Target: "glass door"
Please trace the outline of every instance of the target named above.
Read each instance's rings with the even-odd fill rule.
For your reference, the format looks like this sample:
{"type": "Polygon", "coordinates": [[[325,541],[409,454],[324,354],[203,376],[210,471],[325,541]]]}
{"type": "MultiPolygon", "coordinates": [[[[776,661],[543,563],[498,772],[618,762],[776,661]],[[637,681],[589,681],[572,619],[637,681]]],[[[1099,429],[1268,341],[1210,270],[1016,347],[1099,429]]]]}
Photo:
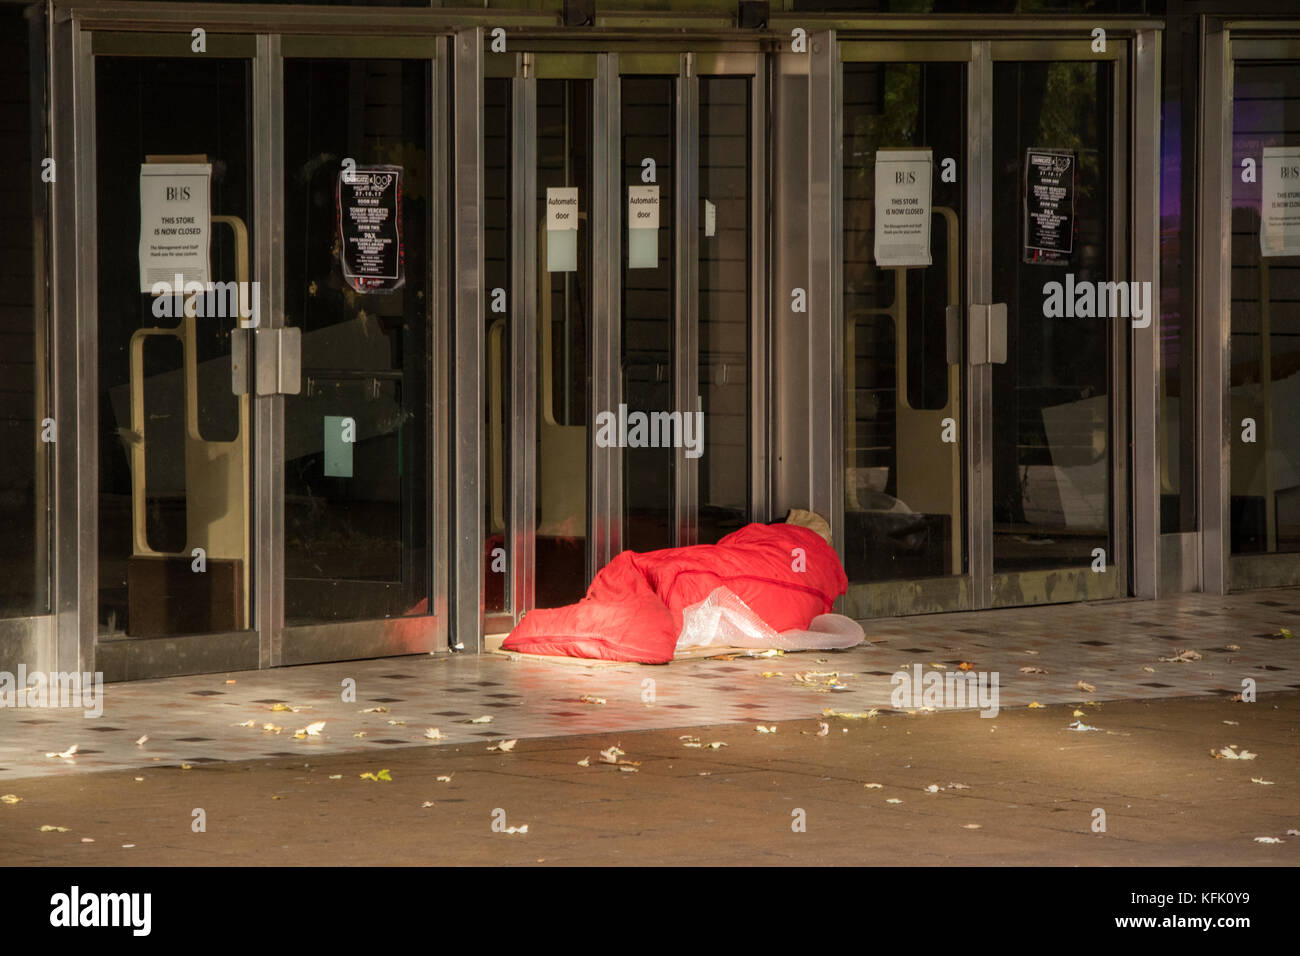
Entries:
{"type": "Polygon", "coordinates": [[[994,42],[991,46],[991,178],[987,268],[991,271],[990,308],[974,318],[988,334],[987,379],[990,415],[991,535],[990,606],[1001,606],[1115,597],[1126,593],[1126,395],[1123,376],[1129,328],[1152,316],[1151,284],[1129,282],[1127,251],[1127,61],[1125,40],[1111,39],[1108,54],[1096,54],[1088,43],[1052,41],[994,42]]]}
{"type": "Polygon", "coordinates": [[[257,323],[261,307],[255,246],[253,38],[210,36],[205,56],[193,53],[189,35],[94,34],[92,47],[96,137],[94,159],[97,365],[94,378],[99,413],[97,665],[109,678],[258,666],[258,641],[253,618],[252,558],[254,525],[251,505],[254,434],[250,394],[240,383],[246,367],[234,357],[242,329],[257,323]]]}
{"type": "Polygon", "coordinates": [[[648,550],[717,539],[747,522],[755,507],[753,387],[760,297],[752,293],[762,276],[754,223],[760,220],[754,166],[760,57],[750,54],[551,53],[487,59],[484,83],[485,388],[483,597],[487,633],[503,633],[529,608],[560,605],[581,599],[593,574],[621,549],[648,550]]]}
{"type": "Polygon", "coordinates": [[[962,340],[969,224],[967,213],[967,101],[972,43],[898,44],[849,42],[842,45],[843,132],[844,498],[844,564],[849,579],[848,612],[861,617],[967,608],[973,600],[968,569],[965,495],[967,451],[962,340]],[[910,225],[925,213],[929,222],[910,225]],[[908,245],[892,240],[902,234],[908,245]]]}
{"type": "Polygon", "coordinates": [[[1300,400],[1300,313],[1296,292],[1300,264],[1300,137],[1300,40],[1293,38],[1240,38],[1231,37],[1231,130],[1222,158],[1231,193],[1223,233],[1232,237],[1228,294],[1221,299],[1229,304],[1230,329],[1224,387],[1228,409],[1225,447],[1229,448],[1229,588],[1240,589],[1294,585],[1300,578],[1300,447],[1295,410],[1300,400]]]}
{"type": "Polygon", "coordinates": [[[278,664],[430,651],[435,647],[433,592],[435,490],[434,333],[438,317],[433,225],[444,178],[437,173],[434,99],[436,61],[434,40],[405,41],[286,37],[283,41],[283,327],[300,337],[300,388],[282,397],[283,637],[278,664]]]}
{"type": "Polygon", "coordinates": [[[841,44],[844,392],[843,555],[850,582],[846,611],[860,617],[1095,599],[1127,593],[1125,370],[1129,328],[1152,315],[1151,284],[1128,282],[1127,40],[1113,37],[1105,54],[1073,41],[845,42],[841,44]]]}

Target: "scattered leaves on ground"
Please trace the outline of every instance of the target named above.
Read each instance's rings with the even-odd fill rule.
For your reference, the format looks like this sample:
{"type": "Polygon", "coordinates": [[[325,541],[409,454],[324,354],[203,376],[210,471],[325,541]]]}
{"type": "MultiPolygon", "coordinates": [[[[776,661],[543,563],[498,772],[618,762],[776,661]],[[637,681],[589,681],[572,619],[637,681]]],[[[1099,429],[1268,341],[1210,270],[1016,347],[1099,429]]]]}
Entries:
{"type": "Polygon", "coordinates": [[[371,782],[388,781],[392,780],[389,769],[385,768],[375,772],[367,772],[359,775],[360,779],[373,781],[371,782]]]}
{"type": "Polygon", "coordinates": [[[440,740],[445,738],[444,737],[439,728],[427,728],[424,733],[424,737],[428,739],[440,740]]]}
{"type": "Polygon", "coordinates": [[[1243,748],[1238,753],[1237,745],[1231,744],[1226,747],[1220,749],[1216,751],[1212,749],[1211,754],[1216,758],[1220,758],[1246,760],[1251,760],[1255,759],[1257,755],[1248,751],[1243,748]]]}

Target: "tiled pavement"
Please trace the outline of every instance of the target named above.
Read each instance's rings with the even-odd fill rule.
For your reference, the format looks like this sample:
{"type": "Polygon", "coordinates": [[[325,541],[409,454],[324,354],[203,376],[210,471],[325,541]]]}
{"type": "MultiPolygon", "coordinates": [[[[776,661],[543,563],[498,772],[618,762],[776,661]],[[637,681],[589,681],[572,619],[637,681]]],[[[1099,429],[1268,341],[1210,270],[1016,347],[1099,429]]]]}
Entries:
{"type": "Polygon", "coordinates": [[[1300,640],[1279,635],[1283,627],[1300,634],[1300,588],[1221,596],[1195,594],[1154,601],[1127,601],[875,620],[866,626],[869,644],[842,652],[810,652],[763,659],[682,660],[665,667],[631,665],[591,668],[499,656],[409,657],[106,685],[103,716],[88,720],[80,709],[0,708],[0,779],[190,763],[383,750],[396,746],[487,743],[502,739],[605,733],[615,742],[620,732],[738,722],[769,723],[816,716],[828,707],[844,713],[891,707],[891,674],[918,664],[926,671],[972,663],[976,672],[998,673],[1001,709],[1079,701],[1236,694],[1248,676],[1262,693],[1300,689],[1300,640]],[[838,671],[843,690],[799,684],[794,673],[838,671]],[[295,740],[294,730],[324,719],[322,735],[295,740]],[[1186,648],[1203,655],[1196,662],[1160,662],[1186,648]],[[356,701],[342,703],[341,690],[346,677],[356,681],[356,701]],[[71,759],[45,756],[75,745],[79,748],[71,759]],[[441,742],[423,736],[430,726],[441,730],[441,742]],[[584,694],[607,699],[605,704],[581,702],[584,694]],[[272,711],[277,702],[298,708],[297,712],[272,711]],[[1021,667],[1041,667],[1047,674],[1022,674],[1021,667]],[[467,722],[481,715],[494,718],[487,725],[467,722]],[[278,733],[261,729],[266,722],[284,728],[278,733]]]}

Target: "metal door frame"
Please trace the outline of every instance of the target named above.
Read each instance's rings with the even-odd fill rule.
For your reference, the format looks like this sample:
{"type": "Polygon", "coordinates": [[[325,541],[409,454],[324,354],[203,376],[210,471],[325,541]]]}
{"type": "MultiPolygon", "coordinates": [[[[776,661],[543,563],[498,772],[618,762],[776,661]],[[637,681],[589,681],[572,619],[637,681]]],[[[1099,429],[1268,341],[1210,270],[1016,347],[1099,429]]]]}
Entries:
{"type": "MultiPolygon", "coordinates": [[[[323,17],[286,9],[224,8],[211,10],[204,55],[190,51],[192,11],[173,3],[133,3],[111,8],[73,3],[56,7],[51,40],[54,155],[59,164],[73,171],[72,187],[55,192],[56,332],[56,399],[63,428],[57,479],[61,540],[75,529],[76,561],[61,554],[56,574],[55,655],[60,664],[103,671],[106,680],[137,679],[448,650],[449,403],[447,399],[450,292],[442,278],[450,273],[446,242],[438,241],[450,232],[446,197],[435,188],[431,207],[431,369],[429,553],[429,615],[290,627],[284,623],[284,396],[256,395],[251,403],[250,620],[243,631],[100,641],[98,633],[98,404],[97,173],[94,57],[101,55],[158,58],[210,57],[247,60],[251,69],[252,188],[251,277],[260,282],[260,329],[284,328],[283,169],[283,40],[297,57],[429,58],[431,66],[430,130],[445,129],[449,115],[445,70],[452,57],[446,16],[412,18],[410,11],[340,10],[323,17]],[[59,234],[77,236],[74,243],[56,241],[59,234]],[[413,641],[414,621],[426,622],[413,641]]],[[[436,149],[430,160],[435,185],[450,182],[446,149],[436,149]]],[[[497,21],[532,24],[538,16],[523,14],[497,21]]]]}
{"type": "Polygon", "coordinates": [[[1231,233],[1232,155],[1235,63],[1240,60],[1300,60],[1300,21],[1236,21],[1205,17],[1201,18],[1202,72],[1200,114],[1204,125],[1200,139],[1198,197],[1200,223],[1198,320],[1202,385],[1200,389],[1199,442],[1201,447],[1200,488],[1202,591],[1220,594],[1235,590],[1292,586],[1300,581],[1300,553],[1233,554],[1231,548],[1231,452],[1238,425],[1231,420],[1231,305],[1232,237],[1231,233]]]}
{"type": "MultiPolygon", "coordinates": [[[[1159,291],[1159,77],[1161,22],[1147,19],[1092,23],[1062,21],[1048,28],[1017,21],[948,22],[943,18],[866,23],[843,17],[827,17],[827,42],[845,48],[845,60],[907,61],[964,59],[968,62],[967,253],[965,303],[991,302],[992,63],[1002,60],[1115,60],[1112,147],[1111,245],[1114,279],[1150,280],[1154,296],[1159,291]],[[1088,36],[1099,25],[1106,30],[1107,52],[1093,53],[1088,36]]],[[[1112,550],[1104,573],[1070,572],[1075,587],[1065,601],[1136,595],[1154,598],[1158,573],[1159,516],[1155,387],[1159,357],[1156,306],[1153,300],[1151,325],[1144,330],[1113,323],[1110,353],[1110,514],[1112,550]]],[[[880,615],[1045,603],[1061,585],[1061,571],[992,573],[992,370],[988,365],[965,363],[966,508],[967,574],[919,581],[868,583],[844,610],[866,618],[865,598],[880,615]]],[[[838,476],[812,474],[810,500],[818,499],[818,482],[828,482],[836,541],[842,540],[844,504],[838,476]]],[[[837,329],[843,327],[843,303],[833,294],[828,306],[837,329]]],[[[843,266],[842,238],[838,222],[831,226],[837,265],[843,266]]],[[[835,369],[834,389],[843,389],[842,360],[835,369]]],[[[834,206],[842,205],[842,187],[836,175],[834,206]]],[[[842,116],[842,90],[836,90],[835,113],[842,116]]],[[[797,483],[787,478],[785,497],[792,498],[797,483]]]]}
{"type": "MultiPolygon", "coordinates": [[[[767,298],[763,291],[766,275],[766,80],[763,57],[755,42],[695,43],[688,41],[601,44],[601,53],[573,52],[573,40],[542,42],[525,38],[515,43],[508,66],[489,58],[486,73],[511,77],[512,262],[511,411],[507,584],[512,606],[505,612],[482,615],[482,579],[455,592],[466,614],[457,632],[466,643],[508,629],[535,606],[537,474],[537,287],[536,82],[540,77],[588,79],[593,83],[592,148],[592,196],[584,203],[590,211],[592,254],[592,323],[589,353],[592,370],[588,440],[587,573],[589,579],[622,549],[623,449],[595,446],[594,411],[616,408],[621,400],[621,265],[623,258],[623,189],[621,169],[621,77],[628,75],[676,76],[675,199],[672,208],[678,231],[674,288],[674,401],[680,409],[692,409],[698,380],[698,226],[699,74],[750,76],[750,281],[753,285],[750,310],[750,518],[763,521],[767,514],[767,298]],[[479,605],[478,627],[472,625],[475,601],[479,605]]],[[[695,461],[678,448],[674,474],[674,539],[677,544],[695,543],[698,476],[695,461]]],[[[480,403],[457,404],[457,429],[480,432],[480,403]]],[[[468,527],[471,510],[482,511],[484,490],[479,486],[457,508],[468,527]]]]}
{"type": "MultiPolygon", "coordinates": [[[[989,480],[981,491],[987,509],[981,508],[976,517],[985,526],[979,539],[989,550],[974,566],[982,608],[1106,599],[1127,596],[1130,560],[1128,439],[1129,433],[1128,370],[1130,323],[1110,322],[1109,403],[1109,512],[1111,553],[1105,555],[1105,572],[1095,572],[1089,567],[1011,572],[995,572],[993,563],[992,474],[992,421],[990,413],[982,426],[988,430],[980,465],[989,480]]],[[[993,137],[992,113],[993,71],[995,62],[1059,61],[1084,62],[1105,60],[1113,63],[1110,164],[1113,186],[1110,198],[1110,281],[1128,281],[1135,272],[1129,256],[1129,182],[1132,172],[1128,147],[1132,109],[1129,47],[1133,38],[1107,34],[1105,52],[1094,52],[1088,39],[1045,38],[981,41],[987,66],[978,95],[989,106],[982,133],[987,161],[981,172],[985,179],[984,205],[974,220],[981,228],[980,248],[992,250],[991,200],[993,137]]],[[[991,366],[984,366],[971,383],[990,412],[994,401],[991,366]]],[[[992,301],[992,256],[985,253],[980,288],[972,302],[992,301]]],[[[1158,279],[1151,286],[1154,297],[1159,291],[1158,279]]],[[[1148,335],[1158,326],[1153,315],[1148,335]]]]}

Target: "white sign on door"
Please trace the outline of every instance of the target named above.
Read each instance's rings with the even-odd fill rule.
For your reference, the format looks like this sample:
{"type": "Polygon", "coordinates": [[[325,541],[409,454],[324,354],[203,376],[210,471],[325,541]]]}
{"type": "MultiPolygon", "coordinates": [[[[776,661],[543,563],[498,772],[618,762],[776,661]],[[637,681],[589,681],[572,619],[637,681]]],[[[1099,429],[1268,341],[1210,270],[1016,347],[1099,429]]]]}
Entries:
{"type": "Polygon", "coordinates": [[[577,233],[579,226],[579,191],[577,187],[547,187],[546,195],[547,272],[577,271],[577,233]]]}
{"type": "Polygon", "coordinates": [[[1260,220],[1260,240],[1261,256],[1267,257],[1300,255],[1300,147],[1264,147],[1262,161],[1260,220]]]}
{"type": "Polygon", "coordinates": [[[209,279],[210,207],[211,164],[146,164],[140,167],[140,223],[139,254],[140,292],[151,293],[156,283],[174,284],[176,275],[182,276],[184,283],[196,282],[206,285],[209,279]]]}
{"type": "Polygon", "coordinates": [[[875,172],[874,224],[874,256],[878,267],[931,266],[930,235],[932,167],[932,150],[891,150],[877,150],[875,172]]]}

